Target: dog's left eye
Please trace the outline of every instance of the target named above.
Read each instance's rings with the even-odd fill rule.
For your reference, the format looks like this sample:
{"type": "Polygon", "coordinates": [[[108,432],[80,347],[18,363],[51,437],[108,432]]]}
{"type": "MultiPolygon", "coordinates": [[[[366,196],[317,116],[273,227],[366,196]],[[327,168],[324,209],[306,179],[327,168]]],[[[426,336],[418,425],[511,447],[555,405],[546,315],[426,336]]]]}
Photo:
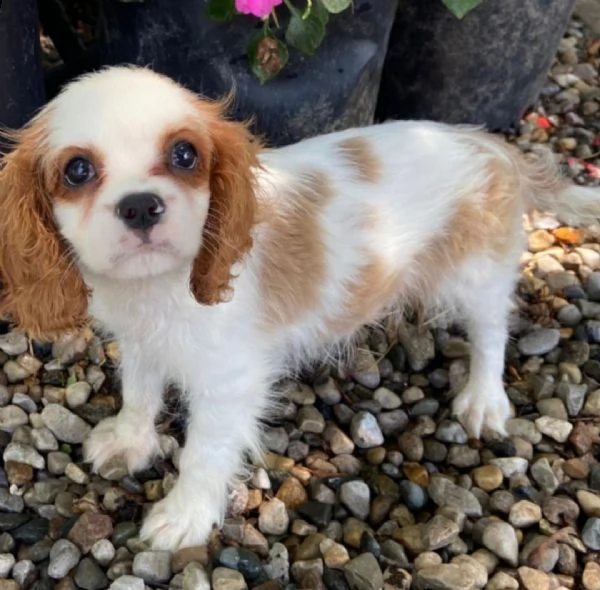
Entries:
{"type": "Polygon", "coordinates": [[[64,171],[64,177],[66,184],[72,187],[77,187],[82,185],[93,179],[97,175],[93,165],[86,159],[82,157],[75,157],[68,162],[64,171]]]}
{"type": "Polygon", "coordinates": [[[193,145],[186,141],[180,141],[175,143],[171,150],[170,158],[170,162],[173,167],[185,170],[192,170],[197,166],[198,160],[197,152],[193,145]]]}

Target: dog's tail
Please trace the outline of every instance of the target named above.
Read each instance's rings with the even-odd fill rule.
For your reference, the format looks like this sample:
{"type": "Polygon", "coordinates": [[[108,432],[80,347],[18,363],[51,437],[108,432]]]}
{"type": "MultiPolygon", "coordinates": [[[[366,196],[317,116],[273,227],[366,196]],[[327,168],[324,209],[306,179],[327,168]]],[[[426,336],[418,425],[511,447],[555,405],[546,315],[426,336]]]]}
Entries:
{"type": "Polygon", "coordinates": [[[530,159],[519,156],[515,160],[523,187],[528,206],[541,212],[554,213],[564,223],[575,226],[594,223],[600,220],[600,187],[585,187],[577,185],[560,174],[558,165],[554,155],[550,149],[546,148],[538,151],[535,158],[530,159]]]}

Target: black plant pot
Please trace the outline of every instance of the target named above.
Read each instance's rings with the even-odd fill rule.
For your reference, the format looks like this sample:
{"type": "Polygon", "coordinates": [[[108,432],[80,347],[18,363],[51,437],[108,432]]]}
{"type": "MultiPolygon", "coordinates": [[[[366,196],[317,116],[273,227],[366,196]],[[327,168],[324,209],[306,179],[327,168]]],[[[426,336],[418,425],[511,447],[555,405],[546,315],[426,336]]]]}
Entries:
{"type": "Polygon", "coordinates": [[[228,24],[216,23],[204,15],[204,2],[200,0],[146,0],[142,2],[121,2],[117,0],[102,0],[103,62],[108,64],[129,63],[147,65],[174,78],[189,88],[210,97],[223,96],[234,86],[237,92],[233,115],[240,119],[254,118],[256,131],[263,135],[269,145],[278,146],[329,131],[368,124],[373,121],[381,74],[397,0],[360,1],[355,4],[354,13],[348,11],[330,20],[326,39],[313,58],[302,58],[294,51],[290,51],[290,62],[278,77],[262,86],[247,67],[246,51],[249,39],[258,29],[257,19],[238,16],[228,24]]]}
{"type": "Polygon", "coordinates": [[[535,102],[572,12],[574,0],[486,0],[461,20],[456,19],[439,0],[399,0],[396,18],[390,38],[380,92],[377,113],[378,119],[397,118],[432,119],[453,123],[484,124],[491,130],[507,130],[515,124],[525,109],[535,102]]]}
{"type": "Polygon", "coordinates": [[[20,128],[43,104],[45,100],[37,22],[37,7],[36,0],[2,0],[0,11],[0,128],[20,128]]]}

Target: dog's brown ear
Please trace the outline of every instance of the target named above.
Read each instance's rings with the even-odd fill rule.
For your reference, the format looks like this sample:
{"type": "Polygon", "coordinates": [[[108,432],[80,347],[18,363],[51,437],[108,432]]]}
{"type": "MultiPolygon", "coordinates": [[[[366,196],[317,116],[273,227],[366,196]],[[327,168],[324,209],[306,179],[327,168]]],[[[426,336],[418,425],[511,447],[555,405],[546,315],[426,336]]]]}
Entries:
{"type": "Polygon", "coordinates": [[[52,212],[52,197],[46,183],[47,179],[41,163],[44,134],[43,124],[38,122],[13,135],[14,149],[0,159],[0,316],[10,321],[18,328],[24,331],[32,338],[48,340],[54,339],[64,332],[78,329],[87,321],[88,290],[79,271],[68,254],[68,250],[56,227],[52,212]]]}
{"type": "Polygon", "coordinates": [[[193,264],[190,283],[192,292],[200,304],[215,304],[227,299],[230,294],[230,282],[232,278],[232,266],[242,258],[252,245],[252,229],[255,223],[257,206],[255,191],[258,143],[244,124],[223,119],[220,105],[209,105],[199,104],[204,117],[208,118],[213,151],[209,180],[210,200],[208,215],[204,229],[202,247],[193,264]]]}

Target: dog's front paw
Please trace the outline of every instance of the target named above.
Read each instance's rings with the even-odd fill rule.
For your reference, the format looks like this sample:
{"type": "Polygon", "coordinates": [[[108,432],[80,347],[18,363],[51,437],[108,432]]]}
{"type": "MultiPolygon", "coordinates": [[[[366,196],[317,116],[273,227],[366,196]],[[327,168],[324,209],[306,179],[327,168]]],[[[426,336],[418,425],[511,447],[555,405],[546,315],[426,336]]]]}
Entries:
{"type": "Polygon", "coordinates": [[[192,489],[189,493],[183,494],[176,484],[172,491],[162,500],[155,504],[144,521],[140,534],[141,540],[150,541],[153,550],[163,550],[174,551],[180,548],[205,544],[208,539],[214,524],[218,524],[221,519],[221,503],[213,501],[200,491],[192,489]]]}
{"type": "Polygon", "coordinates": [[[502,386],[478,386],[469,382],[463,391],[458,394],[453,401],[453,414],[457,416],[469,435],[479,438],[484,427],[502,436],[506,436],[506,421],[511,415],[511,410],[508,398],[502,386]]]}
{"type": "Polygon", "coordinates": [[[116,456],[121,456],[125,460],[128,470],[132,473],[145,469],[156,455],[160,454],[161,450],[159,437],[154,428],[150,430],[141,428],[134,420],[129,417],[119,414],[114,417],[106,418],[93,429],[83,446],[84,457],[85,461],[91,463],[93,471],[97,472],[105,463],[116,456]]]}

